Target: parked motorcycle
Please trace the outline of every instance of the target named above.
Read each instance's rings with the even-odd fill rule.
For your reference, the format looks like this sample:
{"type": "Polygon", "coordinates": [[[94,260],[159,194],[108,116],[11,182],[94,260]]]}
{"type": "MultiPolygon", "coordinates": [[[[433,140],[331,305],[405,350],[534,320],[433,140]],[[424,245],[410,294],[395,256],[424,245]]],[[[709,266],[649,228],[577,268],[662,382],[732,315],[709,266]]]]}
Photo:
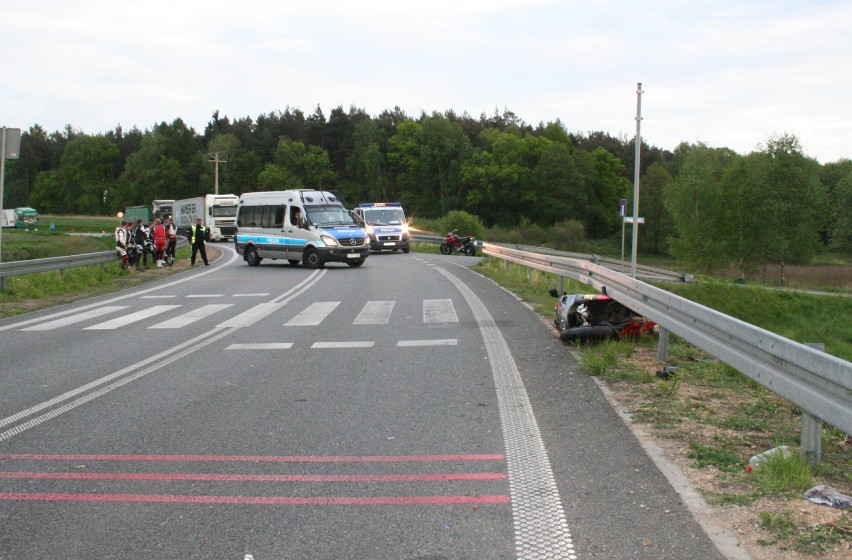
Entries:
{"type": "Polygon", "coordinates": [[[462,253],[469,256],[475,256],[476,252],[476,239],[472,236],[459,236],[456,229],[447,234],[445,240],[440,246],[440,252],[445,255],[449,255],[453,253],[462,253]]]}

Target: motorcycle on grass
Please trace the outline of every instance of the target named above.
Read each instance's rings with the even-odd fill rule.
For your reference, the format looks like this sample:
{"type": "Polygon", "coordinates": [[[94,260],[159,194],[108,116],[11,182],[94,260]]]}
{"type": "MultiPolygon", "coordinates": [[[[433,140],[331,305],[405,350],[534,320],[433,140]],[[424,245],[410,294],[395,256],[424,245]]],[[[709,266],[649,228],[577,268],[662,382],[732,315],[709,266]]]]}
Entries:
{"type": "Polygon", "coordinates": [[[444,241],[440,246],[440,252],[444,255],[449,255],[453,253],[462,253],[469,256],[476,256],[476,239],[472,236],[459,236],[456,229],[448,233],[444,241]]]}

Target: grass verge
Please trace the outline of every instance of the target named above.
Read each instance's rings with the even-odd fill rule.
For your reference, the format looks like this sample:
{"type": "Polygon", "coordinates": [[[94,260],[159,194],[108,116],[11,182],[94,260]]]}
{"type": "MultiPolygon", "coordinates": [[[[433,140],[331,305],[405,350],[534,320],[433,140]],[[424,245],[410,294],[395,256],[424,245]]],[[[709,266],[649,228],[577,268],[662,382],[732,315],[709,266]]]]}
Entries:
{"type": "MultiPolygon", "coordinates": [[[[852,489],[851,449],[846,435],[830,427],[823,430],[822,462],[816,467],[802,461],[797,452],[789,457],[778,455],[750,474],[745,468],[752,456],[781,444],[798,449],[802,414],[796,406],[682,340],[671,337],[668,366],[677,368],[666,380],[656,375],[662,364],[656,360],[656,336],[574,346],[575,355],[587,373],[605,380],[634,421],[652,426],[655,435],[712,505],[748,512],[749,517],[737,531],[748,532],[759,528],[758,542],[777,553],[795,549],[798,554],[840,558],[851,548],[849,515],[804,501],[801,493],[817,483],[829,485],[848,495],[852,489]],[[814,515],[828,514],[828,519],[784,521],[785,510],[800,516],[803,509],[814,515]],[[770,515],[764,510],[771,503],[770,515]]],[[[788,294],[769,289],[747,288],[726,282],[712,282],[694,286],[677,286],[671,290],[707,305],[774,332],[798,340],[816,340],[825,337],[826,346],[849,360],[848,319],[852,314],[846,297],[788,294]],[[809,321],[790,320],[790,315],[807,312],[809,321]],[[814,323],[832,325],[826,330],[814,330],[814,323]]],[[[554,303],[547,290],[557,286],[557,276],[492,259],[485,259],[474,269],[515,293],[551,322],[554,303]]],[[[565,279],[565,290],[570,293],[587,293],[592,290],[584,284],[565,279]]]]}

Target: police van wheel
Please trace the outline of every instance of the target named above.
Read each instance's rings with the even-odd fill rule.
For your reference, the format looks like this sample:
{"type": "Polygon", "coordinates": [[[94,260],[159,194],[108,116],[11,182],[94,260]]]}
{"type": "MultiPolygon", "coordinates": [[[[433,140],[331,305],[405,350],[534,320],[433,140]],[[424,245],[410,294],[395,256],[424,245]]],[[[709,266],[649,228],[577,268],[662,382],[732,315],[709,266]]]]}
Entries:
{"type": "Polygon", "coordinates": [[[256,248],[250,247],[245,250],[245,260],[249,266],[257,266],[261,263],[261,259],[257,253],[256,248]]]}
{"type": "Polygon", "coordinates": [[[310,249],[304,253],[302,263],[305,268],[313,269],[322,268],[324,264],[320,259],[319,254],[315,249],[310,249]]]}

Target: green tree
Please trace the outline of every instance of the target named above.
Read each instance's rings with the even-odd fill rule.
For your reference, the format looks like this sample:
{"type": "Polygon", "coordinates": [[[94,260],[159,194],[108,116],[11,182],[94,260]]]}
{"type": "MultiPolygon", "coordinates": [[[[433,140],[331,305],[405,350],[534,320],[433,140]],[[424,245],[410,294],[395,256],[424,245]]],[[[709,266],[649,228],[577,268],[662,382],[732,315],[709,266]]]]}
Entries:
{"type": "Polygon", "coordinates": [[[387,174],[387,163],[383,148],[386,143],[385,134],[374,120],[363,120],[356,125],[353,135],[353,149],[346,162],[346,169],[350,176],[362,187],[356,195],[358,199],[369,201],[393,201],[394,195],[389,185],[387,174]]]}
{"type": "Polygon", "coordinates": [[[852,207],[852,172],[851,172],[838,181],[833,193],[833,199],[831,203],[833,223],[830,233],[831,249],[842,252],[848,255],[852,254],[852,213],[849,212],[852,207]]]}
{"type": "MultiPolygon", "coordinates": [[[[666,186],[673,178],[663,162],[655,162],[649,166],[641,180],[640,189],[640,203],[639,207],[641,215],[646,218],[645,224],[640,226],[643,239],[648,240],[647,249],[655,254],[664,254],[666,249],[666,240],[674,231],[674,225],[670,214],[665,205],[664,199],[666,186]]],[[[633,198],[631,193],[629,200],[633,198]]]]}
{"type": "Polygon", "coordinates": [[[115,161],[120,155],[117,147],[105,136],[94,136],[78,135],[68,142],[62,154],[59,167],[54,170],[39,173],[31,198],[32,203],[43,212],[78,213],[97,215],[104,215],[111,211],[106,206],[104,193],[115,183],[115,161]]]}
{"type": "Polygon", "coordinates": [[[630,183],[623,175],[623,164],[619,159],[602,147],[598,147],[591,153],[580,151],[575,152],[580,171],[584,176],[586,181],[585,188],[587,195],[586,201],[580,217],[585,225],[587,235],[592,239],[602,239],[613,235],[619,230],[620,219],[617,213],[618,200],[626,197],[631,187],[630,183]]]}
{"type": "Polygon", "coordinates": [[[155,199],[180,199],[199,195],[202,191],[199,180],[203,173],[206,157],[198,148],[194,131],[186,126],[181,119],[176,119],[172,124],[162,123],[154,127],[153,131],[143,137],[140,149],[129,156],[124,171],[119,179],[119,202],[122,206],[148,204],[155,199]]]}
{"type": "Polygon", "coordinates": [[[742,280],[746,280],[747,275],[768,264],[770,252],[768,234],[762,209],[766,206],[766,199],[771,195],[767,190],[767,158],[762,153],[752,153],[745,157],[736,156],[719,184],[719,193],[721,200],[719,207],[719,235],[727,258],[735,263],[742,280]]]}
{"type": "Polygon", "coordinates": [[[727,258],[721,236],[719,217],[722,198],[719,184],[736,156],[731,150],[711,148],[703,144],[680,146],[680,172],[664,186],[665,204],[673,219],[676,233],[669,240],[670,253],[688,265],[700,270],[707,270],[725,263],[727,258]]]}
{"type": "Polygon", "coordinates": [[[785,265],[791,263],[807,263],[820,247],[819,233],[826,223],[826,200],[824,187],[819,180],[820,166],[815,160],[804,155],[797,136],[786,134],[770,139],[764,152],[769,158],[767,178],[771,195],[766,202],[767,212],[765,226],[771,235],[769,244],[773,261],[780,264],[780,282],[785,283],[785,265]]]}

